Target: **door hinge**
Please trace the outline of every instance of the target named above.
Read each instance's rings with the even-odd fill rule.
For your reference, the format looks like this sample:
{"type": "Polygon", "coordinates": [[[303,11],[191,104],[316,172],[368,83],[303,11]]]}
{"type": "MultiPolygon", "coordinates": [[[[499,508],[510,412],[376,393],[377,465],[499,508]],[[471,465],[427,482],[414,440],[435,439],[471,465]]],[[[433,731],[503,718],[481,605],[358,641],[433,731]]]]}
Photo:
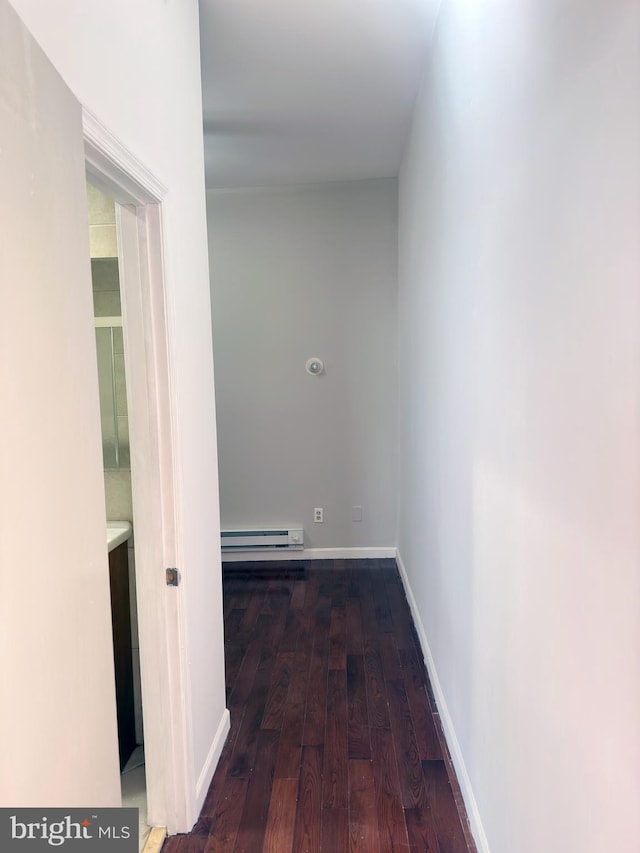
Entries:
{"type": "Polygon", "coordinates": [[[166,586],[178,586],[180,582],[180,574],[177,568],[166,568],[166,586]]]}

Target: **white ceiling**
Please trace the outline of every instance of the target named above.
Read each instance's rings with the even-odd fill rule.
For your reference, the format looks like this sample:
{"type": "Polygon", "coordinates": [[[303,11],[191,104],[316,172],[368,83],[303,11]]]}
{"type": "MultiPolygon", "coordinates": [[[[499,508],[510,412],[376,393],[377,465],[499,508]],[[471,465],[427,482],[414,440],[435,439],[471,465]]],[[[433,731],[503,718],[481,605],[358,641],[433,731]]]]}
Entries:
{"type": "Polygon", "coordinates": [[[316,181],[361,179],[397,175],[425,54],[439,0],[200,0],[206,171],[208,187],[259,186],[316,181]]]}

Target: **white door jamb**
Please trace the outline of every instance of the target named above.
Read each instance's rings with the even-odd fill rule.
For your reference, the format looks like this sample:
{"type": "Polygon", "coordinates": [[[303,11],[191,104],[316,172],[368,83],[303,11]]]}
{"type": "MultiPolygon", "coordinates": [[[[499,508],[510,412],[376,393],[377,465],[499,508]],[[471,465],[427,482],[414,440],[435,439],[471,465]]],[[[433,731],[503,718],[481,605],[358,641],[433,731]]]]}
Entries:
{"type": "Polygon", "coordinates": [[[174,460],[175,423],[171,403],[171,343],[168,333],[166,289],[163,249],[162,201],[167,192],[163,184],[108,131],[95,116],[83,107],[83,130],[87,171],[90,182],[116,200],[126,370],[128,390],[137,593],[149,824],[167,827],[169,834],[188,831],[196,818],[192,738],[187,666],[183,636],[183,600],[180,588],[166,587],[163,569],[180,565],[180,520],[176,492],[180,481],[174,460]]]}

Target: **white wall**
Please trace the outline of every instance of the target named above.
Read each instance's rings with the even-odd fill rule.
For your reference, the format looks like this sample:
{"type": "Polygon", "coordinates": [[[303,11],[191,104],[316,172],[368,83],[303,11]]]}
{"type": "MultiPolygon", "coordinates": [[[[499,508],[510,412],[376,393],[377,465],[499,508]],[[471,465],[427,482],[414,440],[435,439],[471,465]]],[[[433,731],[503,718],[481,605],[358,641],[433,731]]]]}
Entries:
{"type": "Polygon", "coordinates": [[[400,244],[401,498],[399,548],[438,677],[470,803],[472,789],[492,853],[553,853],[637,850],[639,830],[640,469],[639,108],[638,100],[640,8],[636,0],[526,0],[477,3],[443,0],[400,182],[400,244]]]}
{"type": "Polygon", "coordinates": [[[175,447],[178,482],[178,564],[184,577],[183,596],[194,736],[193,753],[194,785],[204,768],[206,775],[214,770],[205,763],[224,712],[224,678],[214,398],[202,139],[198,13],[197,0],[141,0],[132,5],[128,0],[65,0],[47,5],[39,0],[11,0],[16,9],[77,97],[169,188],[164,211],[171,372],[174,394],[171,402],[176,429],[175,447]]]}
{"type": "Polygon", "coordinates": [[[270,189],[208,192],[208,209],[219,444],[222,528],[295,524],[305,528],[305,545],[310,548],[394,546],[396,538],[397,437],[396,319],[397,315],[397,181],[383,180],[270,189]],[[316,378],[305,373],[305,361],[312,355],[324,360],[325,373],[316,378]],[[313,507],[324,508],[324,523],[313,523],[313,507]],[[362,522],[351,521],[351,507],[362,506],[362,522]]]}
{"type": "Polygon", "coordinates": [[[2,403],[0,458],[0,643],[3,653],[0,713],[0,805],[9,807],[82,805],[113,806],[120,804],[113,655],[101,468],[100,426],[88,246],[80,108],[6,2],[0,1],[0,126],[3,130],[0,163],[0,282],[0,396],[2,403]],[[86,517],[78,524],[77,507],[82,505],[86,517]],[[71,199],[63,206],[58,202],[64,194],[71,199]]]}

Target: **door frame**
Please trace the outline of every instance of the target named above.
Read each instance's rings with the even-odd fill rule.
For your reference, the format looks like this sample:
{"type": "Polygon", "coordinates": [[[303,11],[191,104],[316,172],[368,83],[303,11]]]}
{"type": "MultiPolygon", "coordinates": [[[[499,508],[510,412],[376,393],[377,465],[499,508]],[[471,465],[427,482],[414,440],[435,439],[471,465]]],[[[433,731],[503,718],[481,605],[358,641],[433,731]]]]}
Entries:
{"type": "Polygon", "coordinates": [[[168,189],[83,105],[82,118],[87,178],[116,201],[116,210],[130,437],[138,619],[146,769],[148,824],[167,828],[169,834],[190,830],[195,807],[192,736],[181,590],[165,585],[165,568],[176,566],[180,539],[180,521],[176,491],[180,482],[175,462],[175,423],[172,415],[171,346],[163,245],[163,201],[168,189]]]}

